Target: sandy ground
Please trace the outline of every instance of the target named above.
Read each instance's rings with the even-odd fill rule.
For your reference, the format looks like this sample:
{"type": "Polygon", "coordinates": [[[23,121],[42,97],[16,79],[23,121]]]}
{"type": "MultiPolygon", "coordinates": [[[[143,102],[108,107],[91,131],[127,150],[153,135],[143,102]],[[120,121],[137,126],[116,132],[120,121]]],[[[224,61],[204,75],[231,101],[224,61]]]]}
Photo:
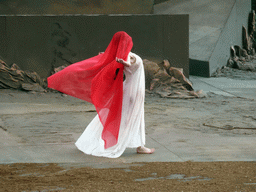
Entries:
{"type": "Polygon", "coordinates": [[[156,162],[152,163],[145,163],[140,165],[132,166],[128,168],[95,169],[87,167],[79,168],[71,168],[67,170],[55,164],[22,164],[0,165],[1,181],[1,191],[21,191],[26,192],[31,191],[35,192],[58,191],[84,191],[88,192],[111,191],[182,191],[204,192],[215,191],[228,191],[232,192],[239,191],[255,191],[256,176],[256,166],[255,162],[205,162],[201,163],[193,162],[189,162],[163,163],[156,162]]]}

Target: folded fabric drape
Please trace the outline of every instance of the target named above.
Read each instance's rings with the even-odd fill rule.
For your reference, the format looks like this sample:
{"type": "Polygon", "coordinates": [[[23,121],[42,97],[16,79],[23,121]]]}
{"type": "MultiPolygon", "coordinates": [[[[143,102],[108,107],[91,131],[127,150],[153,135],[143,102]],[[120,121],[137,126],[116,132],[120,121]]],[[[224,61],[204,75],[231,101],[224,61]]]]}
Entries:
{"type": "Polygon", "coordinates": [[[121,119],[123,94],[123,72],[124,66],[116,61],[116,57],[126,61],[129,53],[131,51],[133,44],[132,39],[124,30],[119,32],[115,33],[110,43],[104,53],[88,59],[73,64],[47,78],[48,83],[48,87],[89,102],[94,104],[100,120],[103,126],[102,137],[105,143],[104,145],[105,149],[113,146],[117,143],[121,119]]]}

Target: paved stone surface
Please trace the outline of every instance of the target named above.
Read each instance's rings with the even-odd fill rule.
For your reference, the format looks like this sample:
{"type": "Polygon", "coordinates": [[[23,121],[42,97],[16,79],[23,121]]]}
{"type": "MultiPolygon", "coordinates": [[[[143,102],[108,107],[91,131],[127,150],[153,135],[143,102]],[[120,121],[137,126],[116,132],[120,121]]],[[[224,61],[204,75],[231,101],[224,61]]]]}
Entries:
{"type": "MultiPolygon", "coordinates": [[[[219,125],[225,126],[225,122],[233,123],[237,126],[247,126],[256,127],[255,117],[254,114],[247,114],[245,121],[240,123],[239,121],[222,119],[221,117],[215,118],[218,111],[211,111],[211,100],[203,101],[205,100],[181,100],[176,104],[177,100],[157,99],[160,101],[165,101],[172,104],[172,107],[168,107],[164,103],[152,104],[150,99],[146,99],[145,109],[146,127],[146,136],[147,146],[156,148],[156,152],[151,155],[139,155],[135,153],[135,149],[127,149],[121,157],[116,159],[103,158],[86,155],[76,149],[74,143],[84,130],[86,126],[96,114],[94,107],[90,104],[74,98],[48,93],[44,95],[34,96],[32,100],[30,94],[21,92],[10,92],[2,90],[0,94],[0,163],[47,163],[51,162],[58,163],[69,163],[82,164],[86,166],[103,167],[119,166],[124,163],[141,162],[172,162],[195,161],[256,161],[256,143],[255,134],[252,129],[249,135],[228,134],[214,129],[211,131],[204,131],[201,124],[197,131],[197,121],[204,119],[216,126],[219,125]],[[208,109],[199,107],[196,111],[194,107],[189,106],[189,102],[205,102],[210,104],[208,109]],[[20,101],[9,98],[10,93],[15,96],[19,95],[20,101]],[[245,125],[250,118],[250,124],[245,125]],[[172,116],[172,120],[167,119],[172,116]],[[175,121],[175,119],[180,119],[180,121],[175,121]],[[158,116],[154,116],[157,112],[158,116]]],[[[195,90],[201,89],[208,93],[213,93],[218,96],[226,99],[221,103],[225,105],[229,102],[228,98],[232,99],[238,96],[248,100],[256,99],[256,81],[246,81],[223,78],[204,78],[191,76],[190,79],[195,90]]]]}
{"type": "Polygon", "coordinates": [[[250,99],[256,99],[256,80],[242,80],[229,78],[225,77],[211,78],[205,78],[201,77],[191,76],[190,78],[193,83],[195,84],[192,86],[196,89],[201,89],[205,91],[206,92],[214,92],[212,93],[228,96],[233,96],[242,97],[250,99]]]}

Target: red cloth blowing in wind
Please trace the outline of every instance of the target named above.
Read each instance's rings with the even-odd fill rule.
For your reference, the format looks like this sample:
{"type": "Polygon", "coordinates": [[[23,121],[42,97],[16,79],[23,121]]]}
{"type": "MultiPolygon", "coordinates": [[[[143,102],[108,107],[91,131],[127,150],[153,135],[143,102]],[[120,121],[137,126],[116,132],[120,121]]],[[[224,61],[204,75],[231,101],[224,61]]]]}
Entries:
{"type": "Polygon", "coordinates": [[[103,126],[102,138],[105,143],[105,149],[113,146],[117,143],[121,119],[123,92],[123,72],[124,66],[116,61],[116,57],[127,61],[127,57],[133,46],[132,38],[125,32],[121,31],[114,34],[113,38],[104,53],[88,59],[76,63],[69,66],[57,73],[47,78],[48,83],[48,87],[89,102],[94,104],[100,120],[103,126]]]}

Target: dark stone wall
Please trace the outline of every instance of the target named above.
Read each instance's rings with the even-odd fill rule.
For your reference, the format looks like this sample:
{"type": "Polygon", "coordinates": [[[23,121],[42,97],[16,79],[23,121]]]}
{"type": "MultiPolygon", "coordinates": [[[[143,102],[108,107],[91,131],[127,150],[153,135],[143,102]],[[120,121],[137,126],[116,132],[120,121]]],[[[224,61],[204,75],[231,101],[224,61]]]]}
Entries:
{"type": "Polygon", "coordinates": [[[154,0],[121,0],[123,1],[117,0],[0,0],[0,14],[147,14],[152,13],[154,0]]]}
{"type": "Polygon", "coordinates": [[[154,0],[154,4],[157,4],[162,3],[166,1],[169,1],[167,0],[154,0]]]}
{"type": "Polygon", "coordinates": [[[191,75],[205,77],[209,77],[210,72],[209,69],[209,61],[198,60],[194,59],[189,59],[189,74],[191,75]]]}
{"type": "Polygon", "coordinates": [[[256,0],[251,0],[251,6],[252,10],[255,10],[256,12],[256,0]]]}
{"type": "Polygon", "coordinates": [[[188,59],[189,55],[188,28],[188,15],[93,15],[75,15],[73,16],[0,16],[0,39],[1,43],[0,50],[0,56],[9,64],[16,63],[24,70],[29,70],[36,71],[40,76],[45,77],[49,76],[52,68],[67,64],[74,63],[92,57],[105,50],[111,40],[113,35],[118,31],[125,31],[133,38],[134,46],[132,51],[145,58],[157,61],[168,59],[172,66],[183,68],[187,78],[189,74],[189,63],[188,59]]]}

